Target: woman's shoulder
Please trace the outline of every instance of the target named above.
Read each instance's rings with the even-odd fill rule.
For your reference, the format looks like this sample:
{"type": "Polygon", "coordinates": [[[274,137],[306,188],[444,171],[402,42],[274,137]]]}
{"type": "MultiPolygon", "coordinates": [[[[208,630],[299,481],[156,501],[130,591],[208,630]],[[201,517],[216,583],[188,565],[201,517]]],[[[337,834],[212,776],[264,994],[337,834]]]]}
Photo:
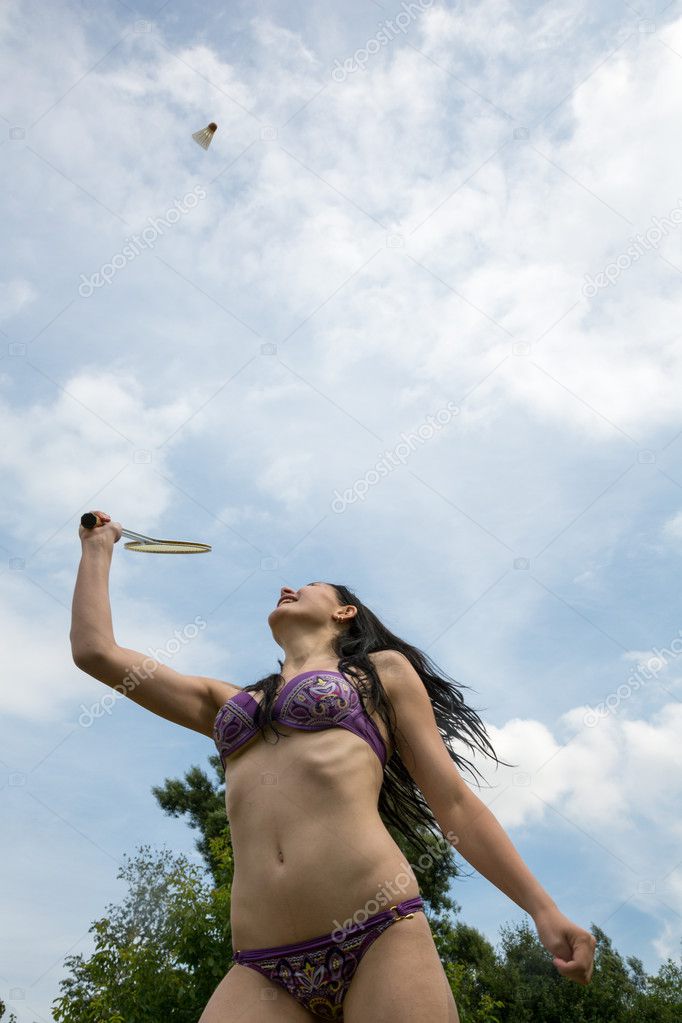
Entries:
{"type": "Polygon", "coordinates": [[[387,676],[402,669],[410,663],[407,657],[396,649],[388,648],[367,654],[374,668],[381,674],[382,672],[387,676]]]}
{"type": "MultiPolygon", "coordinates": [[[[366,656],[373,668],[385,693],[389,695],[392,680],[404,665],[409,663],[401,653],[393,649],[383,649],[367,653],[366,656]]],[[[363,684],[369,681],[359,665],[354,665],[355,669],[361,673],[363,684]]]]}
{"type": "Polygon", "coordinates": [[[392,648],[386,648],[368,654],[369,659],[375,664],[398,664],[405,663],[408,659],[401,653],[397,650],[392,648]]]}

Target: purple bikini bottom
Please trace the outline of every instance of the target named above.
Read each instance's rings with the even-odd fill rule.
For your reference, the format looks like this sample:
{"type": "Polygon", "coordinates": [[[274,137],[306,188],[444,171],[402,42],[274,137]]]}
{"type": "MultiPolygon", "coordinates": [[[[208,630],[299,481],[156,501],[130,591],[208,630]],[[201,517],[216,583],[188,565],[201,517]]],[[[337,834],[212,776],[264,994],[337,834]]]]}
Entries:
{"type": "Polygon", "coordinates": [[[233,962],[249,967],[281,986],[315,1016],[323,1020],[343,1021],[343,1003],[352,979],[363,956],[379,935],[396,921],[413,916],[414,911],[424,911],[422,898],[417,896],[370,916],[367,920],[343,930],[344,938],[337,942],[330,933],[295,944],[262,949],[233,952],[233,962]]]}

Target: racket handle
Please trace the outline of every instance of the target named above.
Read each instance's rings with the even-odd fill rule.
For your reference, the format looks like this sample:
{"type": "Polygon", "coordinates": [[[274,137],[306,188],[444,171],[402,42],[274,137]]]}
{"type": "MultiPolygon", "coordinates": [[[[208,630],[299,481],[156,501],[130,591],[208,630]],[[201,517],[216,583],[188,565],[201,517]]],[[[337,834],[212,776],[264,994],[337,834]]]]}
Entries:
{"type": "Polygon", "coordinates": [[[103,521],[95,514],[91,512],[83,514],[81,518],[81,525],[87,529],[92,529],[96,526],[103,524],[103,521]]]}

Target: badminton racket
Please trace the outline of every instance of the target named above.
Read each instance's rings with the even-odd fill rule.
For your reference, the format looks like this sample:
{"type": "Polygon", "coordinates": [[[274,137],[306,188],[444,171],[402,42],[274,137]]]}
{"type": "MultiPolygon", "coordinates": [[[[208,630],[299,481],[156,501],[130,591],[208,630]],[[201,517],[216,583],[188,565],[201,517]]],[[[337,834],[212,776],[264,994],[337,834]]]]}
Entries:
{"type": "MultiPolygon", "coordinates": [[[[154,553],[166,553],[177,554],[210,552],[212,548],[207,544],[174,540],[167,540],[149,537],[127,529],[121,529],[122,535],[130,538],[130,542],[124,544],[126,549],[134,551],[154,553]]],[[[86,529],[92,529],[96,526],[105,524],[103,520],[93,512],[83,513],[80,524],[86,529]]]]}

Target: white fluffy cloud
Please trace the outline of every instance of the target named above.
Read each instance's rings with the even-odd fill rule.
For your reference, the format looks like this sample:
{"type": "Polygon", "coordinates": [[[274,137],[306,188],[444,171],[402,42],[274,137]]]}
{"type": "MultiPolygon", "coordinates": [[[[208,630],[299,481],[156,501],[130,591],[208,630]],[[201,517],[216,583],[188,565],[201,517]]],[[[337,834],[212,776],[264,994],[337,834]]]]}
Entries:
{"type": "MultiPolygon", "coordinates": [[[[490,738],[498,757],[517,766],[493,769],[489,762],[476,764],[490,788],[474,789],[506,829],[562,834],[576,846],[575,871],[586,870],[592,854],[599,860],[608,880],[606,888],[616,904],[628,900],[644,914],[652,912],[652,900],[677,919],[682,915],[682,879],[678,862],[682,829],[679,812],[682,796],[682,703],[678,702],[665,704],[648,720],[609,714],[591,728],[584,723],[589,708],[575,707],[563,714],[554,731],[540,721],[512,719],[499,728],[488,726],[490,738]]],[[[662,917],[654,944],[658,956],[679,956],[679,927],[662,917]]]]}
{"type": "MultiPolygon", "coordinates": [[[[643,818],[648,819],[650,825],[665,819],[673,840],[680,827],[675,808],[682,796],[682,749],[679,742],[682,726],[682,712],[676,703],[665,704],[649,721],[607,715],[591,728],[585,722],[587,707],[571,708],[558,721],[559,737],[540,721],[512,719],[499,728],[489,726],[491,741],[500,758],[518,764],[515,768],[500,767],[495,770],[477,765],[494,789],[482,791],[481,795],[506,826],[515,827],[546,816],[546,809],[538,799],[559,805],[567,815],[604,838],[617,833],[636,832],[643,818]]],[[[631,847],[634,861],[638,852],[646,859],[647,846],[643,844],[639,850],[631,847]]]]}
{"type": "Polygon", "coordinates": [[[161,395],[160,404],[147,408],[144,387],[131,373],[112,374],[97,370],[76,372],[45,400],[32,399],[22,405],[10,404],[7,385],[4,401],[0,395],[0,429],[11,442],[3,446],[0,463],[6,485],[2,516],[6,529],[11,529],[16,541],[37,547],[55,540],[66,519],[74,517],[81,502],[99,493],[97,507],[108,500],[121,520],[143,513],[147,520],[154,520],[170,505],[172,488],[156,470],[167,472],[165,452],[156,450],[156,445],[163,443],[178,421],[188,417],[193,409],[192,401],[182,394],[161,395]],[[139,459],[152,458],[151,464],[139,459]]]}

